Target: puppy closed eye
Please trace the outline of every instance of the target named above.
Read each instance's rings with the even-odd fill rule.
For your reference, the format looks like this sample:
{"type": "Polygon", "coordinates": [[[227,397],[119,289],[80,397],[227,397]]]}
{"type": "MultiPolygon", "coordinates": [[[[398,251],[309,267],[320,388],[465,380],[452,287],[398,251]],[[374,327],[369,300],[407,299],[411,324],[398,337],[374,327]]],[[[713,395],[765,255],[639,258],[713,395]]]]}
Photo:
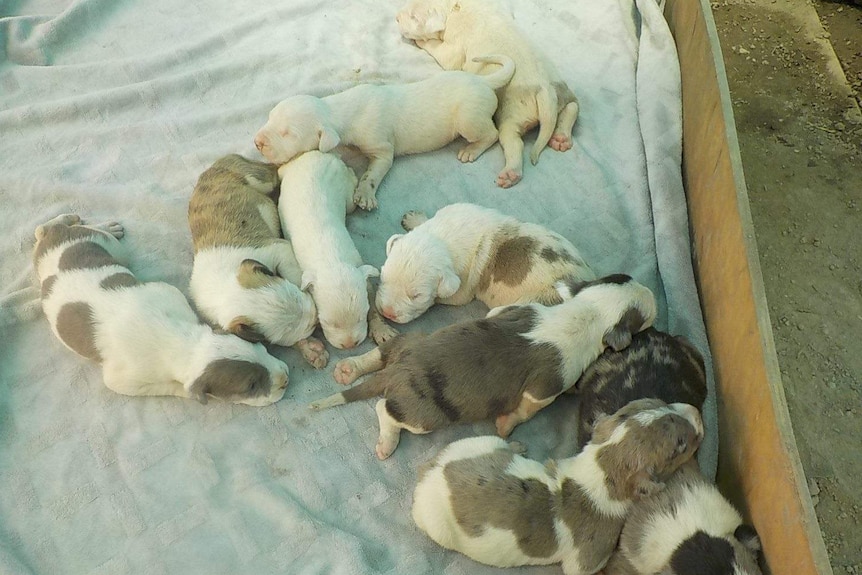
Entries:
{"type": "Polygon", "coordinates": [[[420,298],[422,294],[415,292],[411,292],[407,294],[409,299],[412,301],[414,301],[420,298]]]}

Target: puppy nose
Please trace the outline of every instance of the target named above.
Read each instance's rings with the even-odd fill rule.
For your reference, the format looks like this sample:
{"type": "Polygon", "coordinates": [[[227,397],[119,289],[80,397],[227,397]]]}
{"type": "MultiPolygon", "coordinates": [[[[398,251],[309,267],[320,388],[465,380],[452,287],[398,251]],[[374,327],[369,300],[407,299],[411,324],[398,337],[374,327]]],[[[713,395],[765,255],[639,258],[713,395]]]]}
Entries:
{"type": "Polygon", "coordinates": [[[699,410],[695,407],[691,405],[682,403],[676,403],[671,405],[679,414],[690,422],[695,429],[698,436],[702,437],[704,434],[704,429],[702,419],[699,410]]]}
{"type": "Polygon", "coordinates": [[[259,135],[255,135],[254,141],[255,145],[258,150],[261,150],[265,142],[264,141],[263,137],[259,135]]]}
{"type": "Polygon", "coordinates": [[[381,314],[388,319],[393,320],[393,321],[397,320],[397,315],[393,309],[394,308],[388,307],[383,307],[381,310],[381,314]]]}
{"type": "Polygon", "coordinates": [[[351,349],[355,347],[356,347],[357,343],[355,340],[351,339],[343,342],[343,349],[351,349]]]}

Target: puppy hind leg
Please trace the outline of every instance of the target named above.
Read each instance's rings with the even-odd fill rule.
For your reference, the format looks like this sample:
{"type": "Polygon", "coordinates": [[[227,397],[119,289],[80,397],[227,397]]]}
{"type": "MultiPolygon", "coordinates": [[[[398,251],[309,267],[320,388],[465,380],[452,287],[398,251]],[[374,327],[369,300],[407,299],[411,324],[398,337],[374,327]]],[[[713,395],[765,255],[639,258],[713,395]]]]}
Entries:
{"type": "Polygon", "coordinates": [[[358,182],[354,195],[354,201],[357,206],[365,210],[372,210],[377,207],[376,192],[383,178],[387,174],[393,163],[394,159],[394,149],[391,145],[387,147],[368,153],[370,161],[367,169],[358,182]]]}
{"type": "Polygon", "coordinates": [[[460,131],[460,135],[470,143],[458,152],[458,159],[465,163],[474,161],[497,141],[498,137],[498,132],[490,116],[486,116],[465,124],[460,131]]]}
{"type": "Polygon", "coordinates": [[[380,345],[394,338],[399,332],[388,324],[377,309],[375,301],[375,291],[369,280],[367,283],[367,290],[369,302],[369,311],[367,316],[369,335],[376,344],[380,345]]]}
{"type": "Polygon", "coordinates": [[[507,122],[500,125],[499,132],[499,138],[504,154],[506,163],[504,169],[498,174],[496,182],[499,187],[508,188],[519,182],[522,177],[524,143],[521,137],[522,133],[519,127],[516,123],[507,122]]]}
{"type": "Polygon", "coordinates": [[[375,408],[378,416],[380,431],[378,441],[376,445],[376,454],[379,460],[387,459],[394,451],[397,447],[399,443],[402,424],[395,419],[389,412],[386,399],[380,399],[377,403],[375,408]]]}
{"type": "Polygon", "coordinates": [[[104,222],[99,224],[86,226],[99,231],[105,232],[117,239],[120,239],[124,237],[124,226],[118,222],[112,221],[108,222],[104,222]]]}
{"type": "Polygon", "coordinates": [[[549,147],[557,151],[563,152],[569,150],[572,146],[572,141],[571,134],[579,112],[579,106],[576,100],[567,104],[559,114],[556,126],[553,134],[549,142],[549,147]]]}
{"type": "Polygon", "coordinates": [[[498,416],[495,422],[497,432],[499,436],[504,438],[508,437],[516,426],[530,419],[540,410],[553,402],[556,396],[544,399],[535,399],[530,394],[525,392],[518,406],[513,412],[498,416]]]}

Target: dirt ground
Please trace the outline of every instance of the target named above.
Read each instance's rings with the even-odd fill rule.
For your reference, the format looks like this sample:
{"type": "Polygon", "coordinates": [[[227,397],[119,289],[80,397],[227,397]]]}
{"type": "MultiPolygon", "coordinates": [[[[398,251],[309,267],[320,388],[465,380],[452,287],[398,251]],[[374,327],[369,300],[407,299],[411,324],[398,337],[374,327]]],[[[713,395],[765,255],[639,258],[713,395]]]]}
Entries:
{"type": "Polygon", "coordinates": [[[835,575],[862,575],[862,361],[862,120],[856,102],[862,101],[862,6],[856,3],[795,0],[721,0],[712,4],[725,61],[778,357],[798,447],[835,575]]]}

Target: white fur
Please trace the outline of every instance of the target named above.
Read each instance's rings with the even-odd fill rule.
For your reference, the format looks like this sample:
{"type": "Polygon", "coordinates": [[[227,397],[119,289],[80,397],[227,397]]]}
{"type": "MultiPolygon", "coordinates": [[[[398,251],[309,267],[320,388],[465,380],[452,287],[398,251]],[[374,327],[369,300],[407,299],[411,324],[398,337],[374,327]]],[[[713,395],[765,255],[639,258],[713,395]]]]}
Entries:
{"type": "Polygon", "coordinates": [[[208,320],[226,328],[236,317],[245,316],[254,323],[257,331],[269,341],[278,345],[291,346],[311,335],[317,323],[317,311],[312,298],[299,289],[301,278],[299,267],[292,253],[284,247],[285,242],[277,242],[261,248],[226,246],[203,249],[196,254],[189,286],[190,292],[199,312],[208,320]],[[280,275],[273,280],[272,284],[252,289],[244,288],[237,279],[237,271],[244,259],[254,259],[280,275]]]}
{"type": "MultiPolygon", "coordinates": [[[[282,164],[302,153],[312,150],[331,151],[339,144],[355,146],[370,159],[370,165],[356,186],[355,201],[362,209],[373,209],[376,205],[376,190],[392,164],[394,156],[432,151],[441,148],[460,135],[470,142],[459,154],[461,161],[473,161],[497,140],[497,132],[491,117],[498,106],[494,89],[506,82],[497,81],[490,85],[491,80],[464,72],[445,72],[423,81],[404,85],[361,85],[323,99],[302,95],[285,99],[270,112],[268,120],[255,137],[255,144],[264,156],[273,163],[282,164]]],[[[505,81],[511,77],[513,66],[510,59],[503,57],[496,60],[509,68],[505,81]]]]}
{"type": "Polygon", "coordinates": [[[346,228],[345,216],[355,208],[352,195],[357,180],[352,171],[334,155],[311,150],[280,167],[279,174],[282,179],[279,211],[285,236],[291,238],[296,258],[303,270],[302,289],[310,289],[317,308],[319,321],[327,340],[337,348],[352,348],[364,341],[368,332],[368,314],[369,310],[367,278],[378,275],[376,268],[364,264],[346,228]]]}
{"type": "Polygon", "coordinates": [[[396,17],[402,36],[415,41],[417,45],[433,56],[444,69],[483,73],[485,66],[474,62],[473,57],[488,53],[505,54],[514,60],[516,69],[514,77],[500,93],[500,105],[495,118],[507,163],[498,176],[497,183],[502,187],[509,187],[521,180],[523,160],[523,142],[520,135],[540,122],[540,131],[530,155],[531,161],[535,165],[542,150],[548,142],[555,150],[564,151],[571,147],[571,133],[578,114],[578,102],[559,102],[555,85],[562,84],[562,79],[554,66],[519,30],[510,14],[498,3],[491,0],[410,0],[396,17]]]}
{"type": "MultiPolygon", "coordinates": [[[[538,225],[518,221],[495,210],[465,203],[457,203],[442,208],[432,217],[405,235],[392,236],[387,244],[387,258],[381,270],[381,281],[376,300],[377,309],[390,319],[402,323],[412,321],[436,303],[451,305],[463,305],[477,298],[490,307],[532,301],[527,295],[544,289],[554,289],[555,277],[548,277],[553,266],[538,265],[519,286],[509,286],[492,282],[484,291],[479,288],[482,273],[494,256],[494,236],[504,227],[514,226],[520,235],[532,237],[542,244],[552,244],[580,259],[578,251],[568,240],[538,225]]],[[[585,265],[572,267],[573,278],[585,281],[594,279],[596,275],[585,265]]]]}
{"type": "Polygon", "coordinates": [[[95,268],[61,271],[58,267],[60,256],[70,245],[84,241],[96,241],[116,257],[123,258],[124,249],[115,237],[102,233],[94,238],[76,240],[54,247],[38,260],[36,268],[40,281],[51,275],[57,276],[49,295],[41,303],[53,331],[57,335],[57,316],[63,304],[82,301],[92,307],[95,344],[102,359],[103,376],[106,386],[116,392],[128,395],[171,395],[183,397],[198,397],[189,388],[211,362],[221,359],[237,359],[259,364],[266,368],[273,383],[270,395],[236,400],[240,403],[257,406],[267,405],[282,399],[288,380],[288,368],[284,363],[268,354],[263,345],[250,343],[230,334],[216,334],[200,321],[181,292],[173,286],[160,282],[150,282],[120,289],[103,289],[98,285],[103,279],[118,273],[129,272],[125,267],[115,265],[95,268]]]}

